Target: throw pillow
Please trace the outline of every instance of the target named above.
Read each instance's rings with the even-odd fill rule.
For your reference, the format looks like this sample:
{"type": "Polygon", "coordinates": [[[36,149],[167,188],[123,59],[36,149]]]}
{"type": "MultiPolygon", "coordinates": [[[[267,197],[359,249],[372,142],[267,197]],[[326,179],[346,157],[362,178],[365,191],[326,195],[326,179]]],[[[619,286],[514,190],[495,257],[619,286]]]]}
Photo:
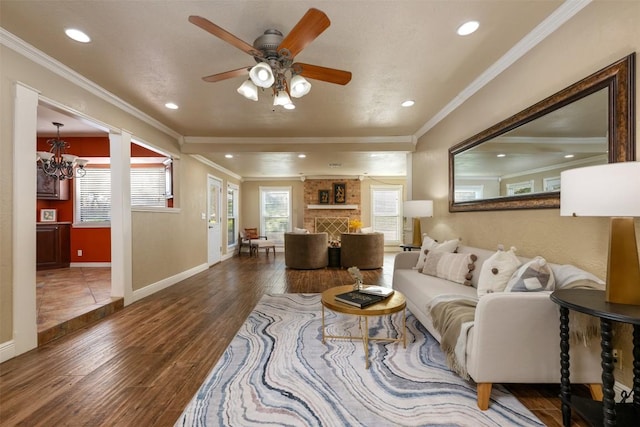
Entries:
{"type": "Polygon", "coordinates": [[[422,271],[423,274],[434,276],[469,286],[471,285],[472,273],[475,268],[476,255],[472,254],[462,254],[437,251],[427,251],[425,262],[422,271]]]}
{"type": "Polygon", "coordinates": [[[307,229],[294,227],[293,232],[293,233],[300,234],[307,234],[310,232],[307,229]]]}
{"type": "Polygon", "coordinates": [[[258,237],[258,233],[257,228],[245,228],[244,230],[246,239],[257,239],[258,237]]]}
{"type": "Polygon", "coordinates": [[[361,233],[371,233],[373,232],[373,228],[371,227],[364,227],[360,229],[361,233]]]}
{"type": "Polygon", "coordinates": [[[423,241],[418,260],[415,269],[419,270],[423,269],[426,256],[428,251],[453,252],[457,249],[458,243],[459,241],[456,239],[449,240],[442,243],[438,243],[433,239],[425,235],[423,241]]]}
{"type": "Polygon", "coordinates": [[[506,292],[531,292],[549,290],[553,290],[555,282],[553,272],[544,257],[537,256],[522,266],[511,276],[505,289],[506,292]]]}
{"type": "Polygon", "coordinates": [[[500,292],[504,290],[513,274],[521,264],[514,252],[516,249],[512,247],[509,251],[499,250],[483,262],[478,280],[478,298],[488,293],[496,292],[500,292]]]}

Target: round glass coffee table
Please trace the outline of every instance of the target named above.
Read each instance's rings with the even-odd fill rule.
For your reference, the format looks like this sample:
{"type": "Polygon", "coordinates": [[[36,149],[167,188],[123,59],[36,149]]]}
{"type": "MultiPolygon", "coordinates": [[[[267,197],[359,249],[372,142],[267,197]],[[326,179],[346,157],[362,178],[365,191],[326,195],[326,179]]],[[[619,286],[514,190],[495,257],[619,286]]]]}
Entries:
{"type": "Polygon", "coordinates": [[[377,341],[402,342],[405,349],[406,347],[406,301],[404,295],[397,290],[390,296],[372,305],[362,308],[360,308],[335,300],[336,295],[348,292],[353,290],[353,285],[345,285],[331,288],[323,292],[321,297],[322,309],[322,341],[324,344],[326,339],[347,339],[351,340],[356,339],[363,341],[365,356],[365,367],[369,369],[369,341],[377,341]],[[361,336],[349,336],[329,335],[325,333],[325,308],[338,313],[359,316],[360,329],[362,330],[361,336]],[[387,338],[369,337],[368,319],[372,316],[379,316],[390,315],[403,311],[402,320],[402,335],[397,338],[387,338]],[[362,324],[364,320],[364,328],[362,324]]]}

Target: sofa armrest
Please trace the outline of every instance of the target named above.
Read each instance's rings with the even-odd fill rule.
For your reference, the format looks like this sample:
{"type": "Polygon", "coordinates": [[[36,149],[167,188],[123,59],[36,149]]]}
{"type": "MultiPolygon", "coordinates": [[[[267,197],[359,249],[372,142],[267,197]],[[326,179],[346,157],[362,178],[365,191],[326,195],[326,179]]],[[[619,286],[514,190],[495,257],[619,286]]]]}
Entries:
{"type": "MultiPolygon", "coordinates": [[[[473,332],[467,345],[467,364],[468,372],[476,382],[503,382],[559,382],[560,377],[559,364],[559,311],[557,305],[550,300],[548,292],[490,293],[480,298],[476,310],[473,332]]],[[[590,359],[571,367],[573,373],[576,368],[580,371],[577,377],[586,382],[598,382],[599,373],[597,367],[593,376],[589,373],[585,376],[584,368],[590,368],[599,364],[597,349],[592,349],[590,359]]],[[[599,347],[596,339],[590,346],[599,347]]]]}
{"type": "Polygon", "coordinates": [[[419,252],[400,252],[395,256],[394,263],[394,270],[399,269],[412,269],[417,263],[419,256],[419,252]]]}

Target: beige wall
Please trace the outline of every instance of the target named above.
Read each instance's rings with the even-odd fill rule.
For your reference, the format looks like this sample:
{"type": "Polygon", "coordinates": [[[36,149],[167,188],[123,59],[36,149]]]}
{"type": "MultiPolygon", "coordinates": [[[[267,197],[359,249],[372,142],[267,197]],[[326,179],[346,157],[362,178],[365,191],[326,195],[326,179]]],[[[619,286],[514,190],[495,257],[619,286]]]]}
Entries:
{"type": "MultiPolygon", "coordinates": [[[[438,239],[462,237],[464,244],[494,249],[498,243],[517,247],[519,255],[528,256],[543,255],[553,262],[575,264],[605,278],[608,241],[608,220],[604,218],[581,218],[559,217],[559,209],[483,212],[448,213],[448,148],[464,140],[598,70],[635,51],[640,51],[640,1],[596,1],[588,6],[562,27],[490,83],[419,140],[417,151],[413,159],[413,187],[413,198],[430,198],[434,200],[434,218],[423,221],[423,229],[438,239]]],[[[631,343],[630,328],[619,328],[614,345],[623,349],[624,371],[616,371],[617,378],[627,385],[631,386],[631,343]]],[[[636,129],[640,111],[636,109],[636,129]]],[[[636,231],[640,230],[640,223],[636,222],[636,231]]]]}
{"type": "MultiPolygon", "coordinates": [[[[5,47],[0,46],[0,146],[0,345],[13,339],[13,311],[21,308],[13,306],[13,290],[12,251],[14,238],[12,234],[13,184],[13,139],[14,83],[18,81],[39,91],[41,95],[115,128],[125,129],[136,137],[170,152],[179,153],[179,146],[175,137],[167,134],[110,104],[5,47]]],[[[201,213],[206,211],[206,193],[207,173],[223,179],[223,190],[229,182],[240,184],[238,180],[199,162],[187,155],[182,155],[177,173],[179,213],[132,212],[132,267],[133,289],[138,290],[146,286],[207,262],[207,230],[205,221],[201,219],[201,213]]],[[[226,251],[226,234],[222,234],[223,257],[226,251]]]]}

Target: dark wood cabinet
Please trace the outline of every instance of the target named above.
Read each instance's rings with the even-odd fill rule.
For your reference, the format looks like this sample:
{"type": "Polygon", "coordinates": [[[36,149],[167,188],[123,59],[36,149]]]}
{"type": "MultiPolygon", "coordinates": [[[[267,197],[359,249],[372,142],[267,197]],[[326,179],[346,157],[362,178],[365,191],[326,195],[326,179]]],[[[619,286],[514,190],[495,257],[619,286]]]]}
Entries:
{"type": "Polygon", "coordinates": [[[36,236],[37,270],[41,270],[70,267],[70,224],[56,224],[37,224],[36,236]]]}
{"type": "Polygon", "coordinates": [[[39,165],[37,168],[37,199],[62,200],[69,200],[69,180],[60,180],[45,173],[39,165]]]}

